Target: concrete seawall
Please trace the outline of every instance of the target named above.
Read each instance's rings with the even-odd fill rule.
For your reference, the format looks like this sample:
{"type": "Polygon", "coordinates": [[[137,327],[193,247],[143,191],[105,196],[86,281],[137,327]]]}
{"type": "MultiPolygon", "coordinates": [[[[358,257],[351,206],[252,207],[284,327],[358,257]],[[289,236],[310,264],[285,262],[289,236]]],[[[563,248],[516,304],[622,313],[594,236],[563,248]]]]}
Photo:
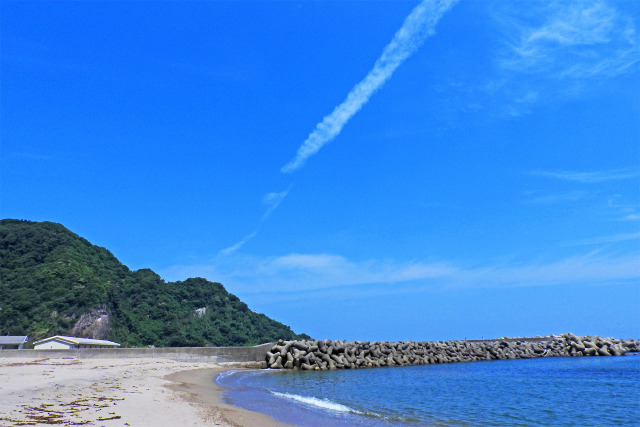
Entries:
{"type": "Polygon", "coordinates": [[[640,341],[587,336],[581,337],[569,333],[556,336],[529,338],[507,338],[492,340],[408,342],[377,342],[315,341],[280,341],[271,348],[266,357],[263,366],[276,369],[324,370],[365,368],[387,366],[401,366],[507,359],[520,359],[544,357],[595,356],[621,356],[627,353],[640,351],[640,341]]]}
{"type": "Polygon", "coordinates": [[[237,362],[241,363],[258,362],[263,362],[267,352],[274,344],[268,343],[250,347],[186,347],[164,348],[85,348],[65,350],[36,350],[32,349],[10,350],[0,350],[0,357],[23,358],[76,358],[80,359],[87,358],[159,358],[185,362],[209,362],[214,363],[237,362]]]}

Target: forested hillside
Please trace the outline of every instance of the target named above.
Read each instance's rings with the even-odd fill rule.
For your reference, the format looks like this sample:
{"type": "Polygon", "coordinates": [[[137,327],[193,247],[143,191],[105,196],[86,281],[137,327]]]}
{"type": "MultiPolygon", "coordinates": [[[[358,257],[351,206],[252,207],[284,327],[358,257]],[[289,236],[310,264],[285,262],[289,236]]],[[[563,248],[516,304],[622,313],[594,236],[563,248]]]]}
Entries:
{"type": "Polygon", "coordinates": [[[59,224],[47,222],[35,222],[6,219],[0,222],[0,335],[29,335],[31,341],[55,334],[63,334],[113,340],[127,346],[213,346],[252,345],[282,339],[300,339],[308,336],[297,335],[288,327],[262,314],[255,313],[234,295],[228,293],[222,285],[199,278],[176,282],[166,282],[149,269],[132,271],[118,261],[108,250],[94,245],[59,224]]]}

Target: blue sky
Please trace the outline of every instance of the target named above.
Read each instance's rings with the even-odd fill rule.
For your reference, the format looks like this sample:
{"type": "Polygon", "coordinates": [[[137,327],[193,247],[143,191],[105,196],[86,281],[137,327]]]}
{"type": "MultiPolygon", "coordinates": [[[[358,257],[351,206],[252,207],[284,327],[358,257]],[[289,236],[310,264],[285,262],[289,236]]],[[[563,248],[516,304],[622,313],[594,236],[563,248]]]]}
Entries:
{"type": "Polygon", "coordinates": [[[1,13],[1,217],[59,222],[97,245],[104,246],[131,269],[152,268],[168,281],[198,276],[220,282],[255,309],[317,338],[375,340],[444,339],[577,333],[640,338],[640,4],[632,1],[426,1],[296,1],[102,2],[3,2],[1,13]]]}

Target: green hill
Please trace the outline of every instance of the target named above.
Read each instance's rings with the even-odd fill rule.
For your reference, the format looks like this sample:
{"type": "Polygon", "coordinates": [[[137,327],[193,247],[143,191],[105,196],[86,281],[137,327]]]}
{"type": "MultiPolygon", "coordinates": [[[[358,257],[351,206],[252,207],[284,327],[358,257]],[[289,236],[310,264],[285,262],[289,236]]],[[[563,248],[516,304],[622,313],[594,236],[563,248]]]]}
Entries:
{"type": "Polygon", "coordinates": [[[59,224],[48,222],[36,222],[5,219],[0,222],[0,335],[30,335],[30,341],[57,334],[113,340],[127,346],[223,346],[252,345],[282,339],[300,339],[308,336],[295,334],[290,328],[262,314],[255,313],[234,295],[228,293],[221,284],[198,278],[177,282],[166,282],[151,270],[145,269],[132,271],[118,261],[108,250],[94,245],[59,224]]]}

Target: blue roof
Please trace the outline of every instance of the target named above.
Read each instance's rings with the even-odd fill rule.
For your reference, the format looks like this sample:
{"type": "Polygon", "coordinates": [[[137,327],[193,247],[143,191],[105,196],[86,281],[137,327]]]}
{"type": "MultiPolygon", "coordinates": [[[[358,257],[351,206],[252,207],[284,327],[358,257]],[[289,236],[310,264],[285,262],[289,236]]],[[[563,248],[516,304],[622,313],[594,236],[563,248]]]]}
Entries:
{"type": "Polygon", "coordinates": [[[0,336],[0,344],[21,344],[25,343],[28,339],[28,336],[0,336]]]}

